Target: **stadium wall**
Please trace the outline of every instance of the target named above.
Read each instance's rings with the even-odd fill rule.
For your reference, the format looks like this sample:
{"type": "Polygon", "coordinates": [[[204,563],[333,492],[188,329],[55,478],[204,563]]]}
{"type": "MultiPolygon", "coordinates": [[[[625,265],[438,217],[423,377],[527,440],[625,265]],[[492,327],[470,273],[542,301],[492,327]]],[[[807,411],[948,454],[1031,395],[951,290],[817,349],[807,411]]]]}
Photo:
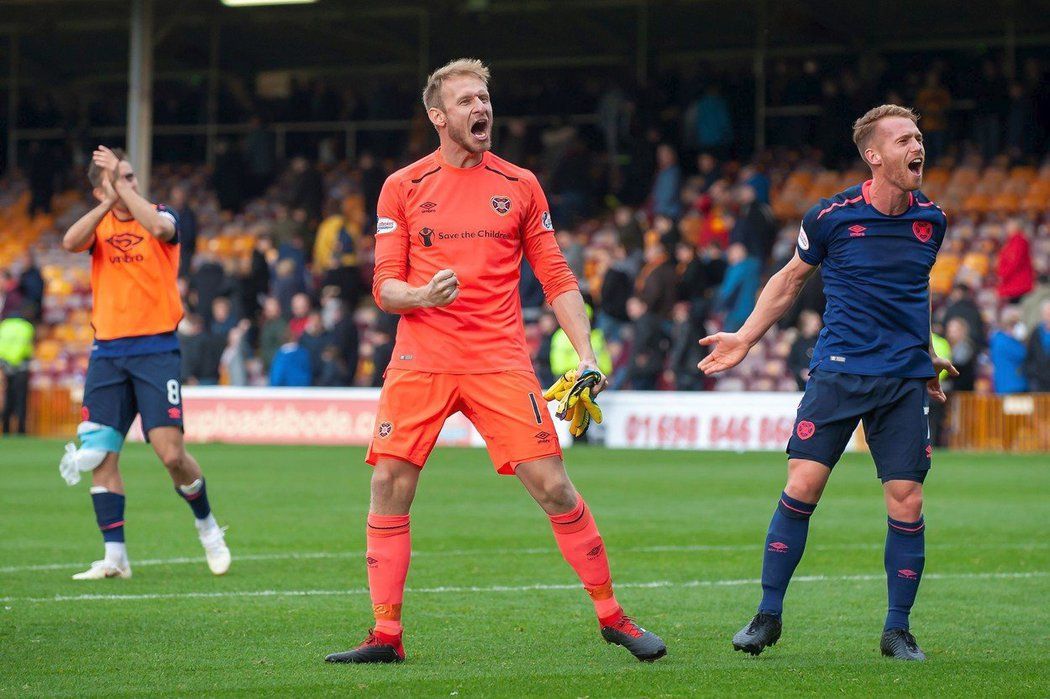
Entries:
{"type": "MultiPolygon", "coordinates": [[[[602,395],[603,425],[593,425],[589,434],[592,442],[614,448],[722,450],[783,450],[790,434],[801,393],[658,393],[623,391],[602,395]]],[[[367,445],[374,429],[379,396],[379,389],[359,388],[331,389],[187,387],[182,391],[188,441],[257,444],[330,445],[367,445]]],[[[463,415],[456,413],[445,422],[439,444],[466,446],[484,446],[483,438],[463,415]]],[[[572,445],[565,422],[554,420],[562,446],[572,445]]],[[[142,439],[137,423],[132,429],[130,439],[142,439]]],[[[557,403],[547,406],[553,415],[557,403]]]]}
{"type": "MultiPolygon", "coordinates": [[[[617,391],[604,394],[600,401],[605,417],[604,425],[593,425],[587,436],[592,442],[616,448],[753,449],[782,450],[787,440],[800,393],[694,393],[617,391]]],[[[365,445],[374,427],[378,388],[302,389],[206,387],[185,387],[188,437],[191,441],[236,441],[241,443],[365,445]]],[[[1050,453],[1050,393],[999,395],[953,392],[947,409],[948,447],[954,450],[996,451],[1006,453],[1050,453]]],[[[80,391],[55,387],[30,390],[29,433],[44,437],[70,439],[81,418],[80,391]]],[[[483,440],[460,414],[447,421],[441,443],[481,445],[483,440]]],[[[566,424],[555,420],[561,444],[571,446],[566,424]]],[[[867,450],[862,432],[859,428],[849,448],[858,451],[867,450]]],[[[136,424],[130,439],[142,439],[136,424]]]]}

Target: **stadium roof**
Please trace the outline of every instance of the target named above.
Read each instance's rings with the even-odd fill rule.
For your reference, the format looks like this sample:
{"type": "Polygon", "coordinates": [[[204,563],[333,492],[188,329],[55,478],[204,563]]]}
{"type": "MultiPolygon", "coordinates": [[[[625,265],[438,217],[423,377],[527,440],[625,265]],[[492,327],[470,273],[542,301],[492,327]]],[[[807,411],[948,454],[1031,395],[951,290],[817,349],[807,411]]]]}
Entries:
{"type": "MultiPolygon", "coordinates": [[[[504,69],[579,66],[623,67],[630,70],[704,60],[745,60],[761,42],[770,56],[933,50],[966,48],[977,53],[1010,44],[1020,47],[1050,46],[1050,0],[960,2],[887,0],[847,3],[831,0],[777,2],[770,0],[472,0],[389,1],[381,4],[334,0],[319,0],[316,4],[280,7],[227,8],[217,0],[167,0],[155,3],[157,77],[189,77],[207,70],[214,40],[222,70],[252,72],[287,68],[320,73],[362,70],[417,74],[453,55],[475,54],[504,69]]],[[[126,79],[130,0],[0,0],[0,34],[18,35],[21,81],[122,81],[126,79]]],[[[10,41],[0,41],[0,75],[5,77],[10,41]]]]}

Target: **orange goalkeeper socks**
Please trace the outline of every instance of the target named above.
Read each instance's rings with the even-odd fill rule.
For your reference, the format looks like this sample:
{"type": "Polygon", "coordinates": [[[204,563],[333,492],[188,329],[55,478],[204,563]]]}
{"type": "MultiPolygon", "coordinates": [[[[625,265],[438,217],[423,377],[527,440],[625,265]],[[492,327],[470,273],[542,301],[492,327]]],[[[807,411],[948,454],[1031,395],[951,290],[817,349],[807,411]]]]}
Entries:
{"type": "Polygon", "coordinates": [[[614,597],[610,569],[604,545],[594,520],[582,497],[577,494],[578,500],[577,505],[567,513],[549,516],[556,541],[565,559],[576,572],[593,602],[599,619],[607,618],[619,612],[619,605],[614,597]]]}
{"type": "Polygon", "coordinates": [[[409,515],[379,515],[370,513],[367,518],[367,552],[366,557],[369,586],[375,620],[375,631],[392,636],[398,636],[402,633],[401,612],[404,588],[411,556],[411,543],[409,523],[409,515]]]}

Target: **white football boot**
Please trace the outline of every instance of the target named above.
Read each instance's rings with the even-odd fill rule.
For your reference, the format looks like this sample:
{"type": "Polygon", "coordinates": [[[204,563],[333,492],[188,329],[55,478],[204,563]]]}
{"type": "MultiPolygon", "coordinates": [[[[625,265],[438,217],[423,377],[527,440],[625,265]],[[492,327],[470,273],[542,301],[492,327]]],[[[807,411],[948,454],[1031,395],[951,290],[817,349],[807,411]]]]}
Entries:
{"type": "Polygon", "coordinates": [[[88,570],[71,576],[73,580],[97,580],[109,578],[114,578],[131,579],[132,573],[128,561],[116,562],[103,559],[92,563],[88,570]]]}
{"type": "Polygon", "coordinates": [[[231,563],[231,553],[223,538],[226,528],[215,525],[207,527],[202,527],[198,525],[199,537],[205,552],[209,568],[214,575],[223,575],[228,571],[231,563]]]}

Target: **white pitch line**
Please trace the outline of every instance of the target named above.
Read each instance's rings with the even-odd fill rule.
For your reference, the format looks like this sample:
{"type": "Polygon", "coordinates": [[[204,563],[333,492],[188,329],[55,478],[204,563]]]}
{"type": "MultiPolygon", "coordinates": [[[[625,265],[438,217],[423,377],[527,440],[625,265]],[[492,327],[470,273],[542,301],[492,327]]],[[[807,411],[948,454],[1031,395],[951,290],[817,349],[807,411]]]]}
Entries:
{"type": "MultiPolygon", "coordinates": [[[[257,590],[210,592],[121,594],[56,595],[52,597],[0,597],[0,604],[92,601],[127,601],[185,599],[336,596],[365,595],[370,591],[366,588],[352,588],[340,590],[257,590]]],[[[578,590],[581,586],[577,584],[537,584],[517,586],[446,586],[423,588],[406,588],[406,594],[448,594],[578,590]]],[[[619,589],[644,588],[691,588],[756,585],[761,583],[761,579],[724,579],[714,580],[627,582],[616,583],[615,587],[619,589]]],[[[981,579],[1020,579],[1041,578],[1050,575],[1050,571],[1032,571],[1028,572],[982,573],[932,573],[922,576],[928,580],[981,579]]],[[[800,576],[793,578],[791,582],[828,582],[885,581],[885,575],[861,574],[838,576],[800,576]]]]}
{"type": "MultiPolygon", "coordinates": [[[[740,545],[667,545],[624,547],[613,547],[612,553],[713,552],[746,552],[761,551],[761,543],[740,545]]],[[[489,556],[496,552],[511,555],[537,555],[548,554],[557,555],[557,550],[553,545],[549,547],[492,550],[488,549],[462,549],[413,551],[412,558],[424,557],[489,556]]],[[[363,551],[345,551],[341,552],[290,552],[266,554],[234,554],[234,561],[317,560],[356,558],[363,555],[363,551]]],[[[992,548],[997,549],[1044,549],[1050,547],[1050,543],[998,543],[994,542],[978,543],[965,543],[933,545],[929,547],[931,551],[939,550],[992,548]]],[[[74,569],[89,566],[90,562],[73,562],[0,567],[0,574],[41,571],[74,569]]],[[[133,560],[134,567],[168,565],[200,564],[203,556],[133,560]]],[[[851,543],[847,544],[810,544],[806,550],[883,550],[884,543],[851,543]]]]}

